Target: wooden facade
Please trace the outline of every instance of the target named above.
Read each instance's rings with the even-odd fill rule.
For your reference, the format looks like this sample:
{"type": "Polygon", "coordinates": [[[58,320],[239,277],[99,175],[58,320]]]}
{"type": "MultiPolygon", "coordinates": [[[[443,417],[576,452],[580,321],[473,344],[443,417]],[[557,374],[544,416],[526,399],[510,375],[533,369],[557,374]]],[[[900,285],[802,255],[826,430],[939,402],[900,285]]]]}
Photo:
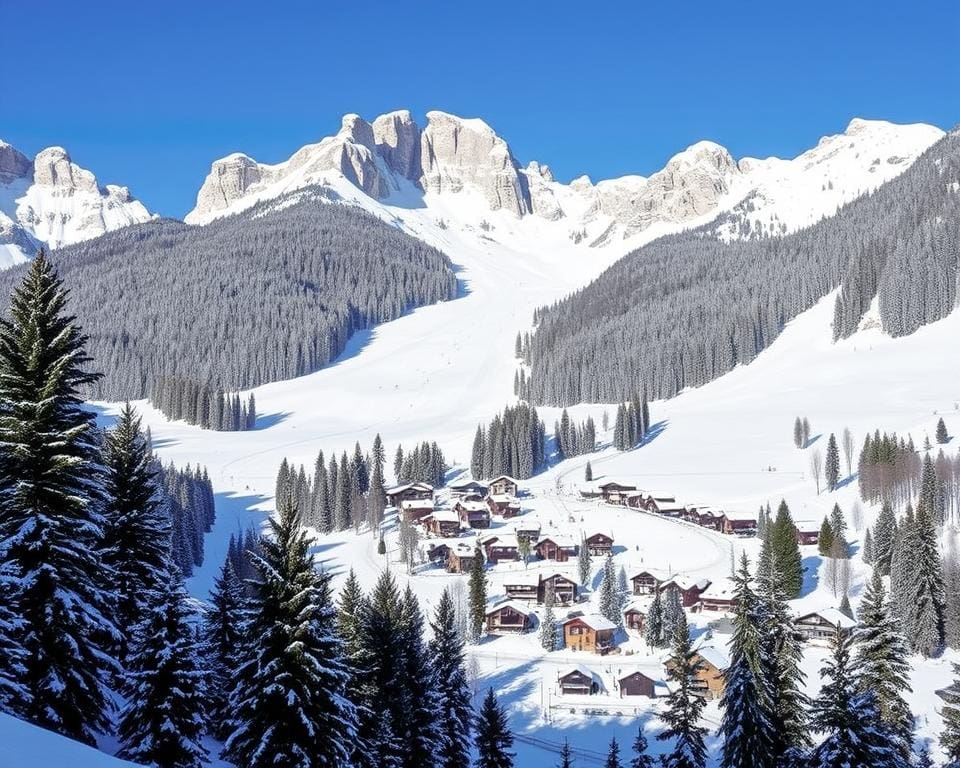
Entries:
{"type": "Polygon", "coordinates": [[[674,589],[678,591],[680,598],[681,605],[685,608],[691,608],[700,602],[701,594],[709,587],[711,582],[708,580],[693,581],[687,577],[676,576],[661,584],[659,588],[662,593],[669,589],[674,589]]]}
{"type": "Polygon", "coordinates": [[[485,529],[490,527],[490,511],[486,504],[480,501],[470,501],[461,499],[454,504],[453,509],[459,516],[462,524],[467,527],[477,529],[485,529]]]}
{"type": "Polygon", "coordinates": [[[483,546],[485,553],[487,562],[493,565],[505,561],[516,561],[520,559],[518,543],[514,537],[506,537],[492,536],[483,541],[483,546]]]}
{"type": "Polygon", "coordinates": [[[504,591],[507,596],[512,599],[527,602],[538,602],[540,591],[539,576],[536,574],[529,574],[525,572],[519,572],[519,573],[507,575],[504,580],[504,591]]]}
{"type": "Polygon", "coordinates": [[[434,490],[432,486],[426,483],[417,482],[419,483],[406,483],[391,488],[386,491],[386,496],[389,504],[399,508],[403,501],[416,500],[433,499],[434,494],[434,490]]]}
{"type": "Polygon", "coordinates": [[[488,491],[489,495],[507,495],[516,497],[519,492],[519,483],[513,478],[505,474],[493,479],[489,484],[488,491]]]}
{"type": "Polygon", "coordinates": [[[472,567],[477,552],[472,548],[465,545],[459,545],[450,549],[447,564],[447,571],[451,573],[468,573],[472,567]]]}
{"type": "Polygon", "coordinates": [[[810,528],[802,530],[797,528],[797,538],[798,544],[802,546],[815,545],[819,543],[819,528],[816,529],[810,528]]]}
{"type": "Polygon", "coordinates": [[[592,556],[603,556],[611,553],[614,541],[612,536],[600,532],[592,534],[585,539],[588,550],[592,556]]]}
{"type": "Polygon", "coordinates": [[[460,520],[456,513],[439,511],[441,512],[436,511],[423,518],[422,522],[428,531],[436,536],[445,537],[454,537],[458,535],[460,530],[460,520]]]}
{"type": "Polygon", "coordinates": [[[645,630],[645,622],[646,614],[644,610],[636,606],[629,606],[624,612],[624,624],[627,629],[642,632],[645,630]]]}
{"type": "Polygon", "coordinates": [[[755,519],[739,518],[732,518],[724,516],[722,527],[720,529],[724,534],[745,537],[755,536],[757,531],[757,522],[755,519]]]}
{"type": "Polygon", "coordinates": [[[563,695],[591,695],[599,691],[599,685],[594,676],[590,671],[580,667],[575,667],[562,671],[558,676],[558,686],[559,692],[563,695]]]}
{"type": "Polygon", "coordinates": [[[637,487],[634,485],[625,484],[614,481],[609,481],[599,485],[598,487],[601,495],[606,502],[614,504],[626,504],[626,494],[637,491],[637,487]]]}
{"type": "MultiPolygon", "coordinates": [[[[695,676],[696,680],[693,691],[696,695],[708,700],[713,700],[721,697],[724,690],[725,682],[723,673],[729,665],[729,661],[724,653],[712,647],[698,649],[693,658],[699,668],[695,676]]],[[[665,665],[668,670],[672,669],[672,664],[669,659],[665,665]]]]}
{"type": "Polygon", "coordinates": [[[656,682],[651,678],[639,671],[635,671],[618,679],[618,687],[621,698],[629,696],[643,696],[651,698],[655,697],[656,682]]]}
{"type": "Polygon", "coordinates": [[[571,557],[575,557],[577,553],[577,545],[560,537],[552,536],[545,536],[538,541],[534,548],[537,555],[540,559],[561,562],[567,562],[571,557]]]}
{"type": "Polygon", "coordinates": [[[485,613],[486,631],[491,634],[508,634],[525,632],[532,628],[532,618],[533,614],[524,607],[512,601],[496,605],[485,613]]]}
{"type": "Polygon", "coordinates": [[[505,495],[489,495],[486,500],[489,508],[492,514],[497,514],[505,518],[511,518],[519,515],[521,511],[520,501],[513,496],[505,495]]]}
{"type": "Polygon", "coordinates": [[[660,586],[660,579],[655,575],[648,571],[642,571],[630,578],[634,595],[646,595],[653,594],[660,586]]]}
{"type": "Polygon", "coordinates": [[[538,584],[538,602],[543,604],[547,590],[551,585],[554,593],[554,600],[556,605],[570,605],[576,601],[578,592],[578,585],[574,580],[562,574],[552,574],[548,576],[542,576],[538,584]]]}
{"type": "Polygon", "coordinates": [[[414,523],[420,522],[427,516],[434,512],[434,503],[432,499],[407,499],[400,502],[400,508],[403,521],[414,523]]]}
{"type": "Polygon", "coordinates": [[[856,626],[858,622],[836,609],[831,608],[820,611],[809,613],[798,617],[794,623],[797,633],[807,641],[821,643],[829,643],[835,636],[838,629],[844,634],[849,634],[856,626]]]}
{"type": "Polygon", "coordinates": [[[448,487],[453,495],[461,497],[471,495],[476,495],[482,498],[487,492],[487,487],[478,481],[470,480],[468,481],[463,481],[449,485],[448,487]]]}
{"type": "Polygon", "coordinates": [[[565,649],[601,654],[605,654],[614,648],[614,637],[616,626],[600,615],[585,615],[571,617],[563,623],[564,645],[565,649]]]}

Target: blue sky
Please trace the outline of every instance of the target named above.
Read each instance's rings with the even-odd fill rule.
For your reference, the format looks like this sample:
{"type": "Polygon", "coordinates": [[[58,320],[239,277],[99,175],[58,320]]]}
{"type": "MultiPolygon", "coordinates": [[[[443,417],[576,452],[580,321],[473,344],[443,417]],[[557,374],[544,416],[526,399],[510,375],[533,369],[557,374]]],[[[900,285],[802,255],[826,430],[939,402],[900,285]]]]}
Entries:
{"type": "Polygon", "coordinates": [[[188,212],[212,160],[238,150],[268,163],[284,159],[300,146],[337,131],[342,113],[357,112],[369,119],[395,108],[409,108],[419,119],[429,108],[484,118],[509,142],[519,161],[546,161],[564,181],[586,172],[594,179],[656,170],[675,152],[701,138],[725,144],[737,156],[795,155],[857,116],[953,127],[960,119],[960,5],[953,0],[922,2],[685,3],[603,2],[325,2],[140,3],[105,0],[89,3],[0,0],[4,70],[0,91],[0,137],[28,153],[60,143],[102,183],[124,183],[153,210],[178,217],[188,212]]]}

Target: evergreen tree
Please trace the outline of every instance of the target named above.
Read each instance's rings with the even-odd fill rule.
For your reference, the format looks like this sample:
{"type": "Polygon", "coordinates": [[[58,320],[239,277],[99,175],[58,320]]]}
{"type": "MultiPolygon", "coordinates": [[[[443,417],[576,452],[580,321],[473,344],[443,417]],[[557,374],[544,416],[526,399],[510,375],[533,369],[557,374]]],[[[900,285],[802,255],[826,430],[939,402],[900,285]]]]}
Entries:
{"type": "Polygon", "coordinates": [[[468,581],[468,610],[469,614],[468,637],[469,642],[476,643],[482,635],[485,619],[487,595],[487,582],[483,554],[478,545],[475,550],[468,581]]]}
{"type": "Polygon", "coordinates": [[[818,540],[818,550],[820,555],[824,557],[829,557],[834,545],[834,536],[833,529],[828,518],[825,516],[821,525],[818,540]]]}
{"type": "Polygon", "coordinates": [[[648,754],[648,742],[641,724],[638,728],[637,735],[633,743],[632,748],[633,755],[628,768],[654,768],[656,764],[653,757],[648,754]]]}
{"type": "Polygon", "coordinates": [[[593,475],[591,463],[590,461],[587,461],[585,468],[585,481],[590,482],[593,480],[593,475]]]}
{"type": "Polygon", "coordinates": [[[572,768],[574,764],[573,762],[571,749],[568,741],[565,737],[560,753],[560,763],[558,764],[558,768],[572,768]]]}
{"type": "Polygon", "coordinates": [[[42,251],[31,264],[21,284],[12,293],[8,319],[0,319],[0,563],[4,563],[2,604],[13,607],[17,616],[16,643],[0,648],[0,669],[7,670],[23,664],[22,684],[11,691],[10,709],[33,723],[89,744],[108,727],[111,703],[106,681],[115,668],[107,648],[120,637],[108,618],[112,601],[107,589],[114,576],[102,559],[104,519],[100,504],[102,496],[93,414],[81,408],[80,390],[99,378],[85,370],[90,361],[84,350],[86,339],[72,317],[65,313],[67,292],[42,251]]]}
{"type": "Polygon", "coordinates": [[[203,627],[204,646],[203,654],[208,675],[206,687],[207,707],[213,724],[212,733],[221,740],[227,737],[224,727],[229,718],[229,695],[233,685],[235,672],[240,666],[245,645],[245,599],[243,586],[228,555],[222,566],[210,596],[210,606],[204,616],[203,627]]]}
{"type": "Polygon", "coordinates": [[[230,701],[233,714],[231,732],[224,746],[224,758],[246,768],[283,764],[305,768],[347,765],[356,731],[356,711],[345,695],[349,677],[343,658],[341,642],[334,633],[334,612],[329,593],[329,577],[316,571],[308,540],[295,507],[289,501],[280,507],[278,518],[270,521],[271,536],[261,540],[261,553],[252,557],[259,577],[253,586],[251,637],[254,644],[249,657],[237,672],[237,683],[230,701]]]}
{"type": "Polygon", "coordinates": [[[838,445],[835,435],[832,432],[829,437],[826,452],[824,470],[825,481],[828,489],[831,491],[835,490],[838,484],[840,476],[840,461],[838,445]]]}
{"type": "Polygon", "coordinates": [[[668,644],[673,636],[679,631],[686,631],[687,624],[679,589],[675,586],[669,586],[662,590],[662,629],[663,645],[668,644]]]}
{"type": "Polygon", "coordinates": [[[115,428],[107,433],[104,440],[104,452],[106,504],[105,511],[106,521],[103,560],[114,572],[115,619],[122,636],[118,656],[121,662],[125,661],[128,642],[141,619],[144,602],[168,577],[167,572],[170,553],[171,533],[169,521],[163,514],[158,491],[155,465],[141,428],[141,422],[130,405],[126,404],[121,411],[115,428]]]}
{"type": "MultiPolygon", "coordinates": [[[[450,724],[441,722],[441,707],[448,702],[443,698],[433,664],[436,660],[431,655],[424,640],[424,622],[417,598],[408,584],[403,596],[398,626],[402,654],[397,679],[399,689],[402,693],[402,717],[394,720],[398,735],[403,741],[402,765],[406,768],[434,768],[439,757],[444,756],[444,725],[450,724]]],[[[443,684],[445,693],[456,695],[449,687],[451,681],[459,694],[463,696],[466,680],[447,679],[443,684]]]]}
{"type": "Polygon", "coordinates": [[[486,694],[475,724],[475,745],[478,755],[475,764],[476,768],[512,768],[514,754],[510,750],[514,741],[505,712],[497,700],[492,688],[486,694]]]}
{"type": "Polygon", "coordinates": [[[935,436],[938,444],[945,444],[949,442],[949,435],[947,431],[945,423],[942,417],[938,420],[935,436]]]}
{"type": "Polygon", "coordinates": [[[905,768],[908,764],[903,759],[880,718],[875,695],[871,692],[862,693],[858,691],[857,679],[851,667],[850,658],[851,637],[839,628],[833,639],[833,651],[820,673],[826,681],[812,707],[812,727],[827,736],[813,751],[811,765],[815,768],[850,768],[854,766],[870,766],[874,768],[905,768]]]}
{"type": "Polygon", "coordinates": [[[803,425],[800,417],[796,417],[794,424],[793,437],[795,447],[800,448],[804,448],[804,434],[803,425]]]}
{"type": "Polygon", "coordinates": [[[616,576],[612,556],[607,555],[604,562],[602,579],[600,587],[600,596],[599,605],[600,613],[609,621],[617,625],[623,624],[620,614],[620,601],[617,593],[616,576]]]}
{"type": "Polygon", "coordinates": [[[557,650],[557,631],[555,614],[554,610],[555,598],[553,583],[552,581],[547,583],[544,596],[544,613],[541,622],[539,639],[542,647],[549,652],[557,650]]]}
{"type": "Polygon", "coordinates": [[[607,757],[603,767],[608,768],[622,768],[622,764],[620,760],[619,751],[620,753],[619,745],[615,737],[612,737],[610,743],[607,757]]]}
{"type": "Polygon", "coordinates": [[[122,746],[118,756],[124,759],[164,768],[197,768],[207,761],[207,752],[201,742],[204,731],[204,671],[197,651],[186,594],[178,573],[173,573],[166,581],[153,587],[142,610],[143,619],[131,650],[125,687],[127,704],[120,716],[118,733],[122,746]]]}
{"type": "Polygon", "coordinates": [[[889,501],[884,501],[874,527],[874,558],[876,566],[882,575],[890,575],[891,558],[896,530],[896,517],[889,501]]]}
{"type": "Polygon", "coordinates": [[[921,504],[917,510],[915,526],[917,548],[912,554],[912,575],[910,592],[909,635],[914,651],[928,657],[937,654],[943,647],[944,613],[944,594],[941,565],[935,525],[925,505],[921,504]]]}
{"type": "Polygon", "coordinates": [[[663,605],[660,589],[655,589],[653,599],[648,609],[644,625],[645,637],[645,641],[650,648],[660,648],[665,646],[665,637],[663,633],[663,605]]]}
{"type": "Polygon", "coordinates": [[[857,685],[861,693],[873,692],[880,717],[897,743],[904,758],[908,760],[913,740],[913,718],[903,694],[911,691],[909,680],[910,671],[909,652],[906,643],[889,614],[882,576],[874,569],[872,580],[868,583],[860,603],[859,625],[856,631],[854,668],[857,674],[857,685]]]}
{"type": "Polygon", "coordinates": [[[875,555],[872,532],[868,527],[865,533],[861,552],[861,556],[865,564],[871,565],[875,563],[875,555]]]}
{"type": "Polygon", "coordinates": [[[847,527],[843,513],[839,505],[835,503],[831,511],[830,520],[830,526],[833,539],[831,549],[827,552],[840,552],[844,558],[849,557],[849,547],[846,538],[847,527]]]}
{"type": "Polygon", "coordinates": [[[762,616],[758,599],[752,588],[747,556],[743,554],[740,567],[733,580],[734,586],[733,598],[736,606],[733,633],[730,644],[730,665],[724,672],[725,685],[721,700],[722,718],[719,733],[723,738],[722,753],[720,764],[723,768],[773,768],[775,755],[775,739],[769,711],[773,698],[764,679],[766,670],[761,660],[762,653],[760,620],[762,616]]]}
{"type": "Polygon", "coordinates": [[[585,536],[583,536],[578,551],[578,573],[581,586],[586,589],[589,585],[591,576],[592,566],[591,557],[585,536]]]}
{"type": "Polygon", "coordinates": [[[788,599],[794,599],[800,595],[803,582],[803,567],[797,539],[797,530],[794,524],[787,503],[782,500],[778,508],[776,517],[770,528],[769,545],[783,583],[783,591],[788,599]]]}
{"type": "Polygon", "coordinates": [[[699,723],[706,701],[697,692],[697,673],[703,669],[696,652],[691,646],[689,633],[685,627],[672,638],[673,648],[667,664],[667,676],[674,686],[667,699],[667,707],[660,717],[666,727],[658,736],[658,740],[672,742],[669,752],[661,757],[662,768],[705,768],[707,755],[704,739],[706,731],[699,723]]]}
{"type": "Polygon", "coordinates": [[[457,629],[457,619],[455,607],[449,591],[445,589],[438,605],[432,626],[433,638],[430,645],[439,702],[439,726],[442,742],[438,753],[437,768],[469,768],[470,732],[473,714],[471,709],[469,687],[464,664],[464,645],[457,629]]]}

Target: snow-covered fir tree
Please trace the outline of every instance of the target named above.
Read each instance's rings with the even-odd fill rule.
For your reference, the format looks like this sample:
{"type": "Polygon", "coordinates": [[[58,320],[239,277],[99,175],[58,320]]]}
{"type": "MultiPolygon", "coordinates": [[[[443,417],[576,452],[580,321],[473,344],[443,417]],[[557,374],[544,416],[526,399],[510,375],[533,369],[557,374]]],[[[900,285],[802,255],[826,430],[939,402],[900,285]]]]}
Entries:
{"type": "Polygon", "coordinates": [[[585,534],[581,539],[578,551],[578,574],[581,587],[585,589],[589,586],[591,578],[592,568],[591,557],[585,534]]]}
{"type": "Polygon", "coordinates": [[[212,723],[211,732],[220,740],[227,738],[225,725],[229,720],[229,700],[234,681],[234,675],[241,665],[246,644],[246,604],[244,587],[236,572],[233,560],[228,553],[215,581],[210,595],[209,606],[203,617],[203,657],[208,676],[206,686],[207,709],[212,723]]]}
{"type": "Polygon", "coordinates": [[[664,633],[663,603],[660,589],[655,589],[653,599],[649,607],[645,618],[644,627],[644,631],[645,641],[650,648],[662,648],[667,644],[664,633]]]}
{"type": "Polygon", "coordinates": [[[944,727],[940,737],[940,743],[943,750],[951,762],[951,768],[954,763],[960,763],[960,664],[952,663],[953,677],[953,683],[943,691],[944,703],[941,713],[944,723],[944,727]]]}
{"type": "Polygon", "coordinates": [[[688,631],[685,627],[672,638],[672,652],[666,664],[668,678],[673,685],[668,697],[665,711],[659,716],[665,727],[657,736],[658,740],[669,742],[668,752],[660,757],[662,768],[706,768],[707,752],[704,739],[707,731],[699,724],[706,702],[697,690],[697,674],[703,668],[692,645],[688,631]]]}
{"type": "Polygon", "coordinates": [[[270,534],[261,542],[261,553],[252,560],[258,574],[251,603],[251,654],[237,672],[237,683],[231,698],[231,732],[224,745],[224,758],[246,768],[286,765],[298,768],[336,767],[349,765],[351,746],[356,736],[356,710],[345,695],[349,678],[340,641],[335,633],[335,614],[329,591],[329,576],[316,572],[306,533],[302,527],[297,509],[289,502],[280,506],[277,518],[270,520],[270,534]]]}
{"type": "Polygon", "coordinates": [[[921,502],[918,507],[914,525],[915,531],[916,550],[911,553],[911,567],[912,575],[907,599],[909,607],[908,620],[908,634],[914,651],[928,657],[937,654],[943,648],[944,604],[945,600],[942,576],[942,569],[935,524],[925,504],[921,502]]]}
{"type": "Polygon", "coordinates": [[[475,549],[468,580],[468,606],[469,616],[467,641],[475,644],[479,639],[482,633],[485,620],[487,595],[487,580],[482,550],[478,545],[475,549]]]}
{"type": "MultiPolygon", "coordinates": [[[[399,697],[401,702],[399,713],[395,713],[394,724],[404,746],[401,764],[406,768],[434,768],[443,755],[444,735],[441,707],[449,702],[443,698],[440,683],[435,674],[436,668],[424,638],[425,622],[416,597],[408,584],[402,598],[398,627],[402,656],[396,679],[398,685],[392,689],[390,695],[399,697]]],[[[455,696],[455,691],[444,689],[447,694],[455,696]]],[[[443,685],[450,685],[451,677],[443,685]]],[[[455,685],[461,684],[453,679],[455,685]]]]}
{"type": "Polygon", "coordinates": [[[882,575],[890,575],[890,563],[897,526],[896,517],[889,501],[884,501],[873,530],[874,562],[882,575]]]}
{"type": "Polygon", "coordinates": [[[777,572],[782,581],[783,590],[788,599],[793,599],[799,596],[803,581],[803,567],[797,539],[797,530],[785,500],[781,500],[774,520],[768,527],[768,536],[763,545],[769,548],[772,556],[763,560],[777,563],[777,572]]]}
{"type": "Polygon", "coordinates": [[[0,319],[0,563],[4,563],[3,604],[13,606],[18,620],[13,644],[0,647],[0,669],[11,669],[23,663],[22,685],[13,688],[7,705],[25,719],[91,745],[108,726],[111,703],[107,678],[117,669],[108,651],[120,635],[110,620],[113,598],[108,589],[114,575],[103,561],[102,489],[93,413],[81,409],[80,389],[97,381],[97,375],[87,370],[86,339],[66,309],[67,293],[45,254],[39,253],[10,299],[9,318],[0,319]]]}
{"type": "Polygon", "coordinates": [[[477,753],[476,768],[512,768],[514,754],[511,750],[514,741],[506,713],[498,701],[491,687],[485,696],[476,720],[474,741],[477,753]]]}
{"type": "Polygon", "coordinates": [[[656,763],[653,757],[648,751],[648,740],[644,732],[642,723],[638,728],[637,734],[632,745],[632,756],[629,764],[629,768],[654,768],[656,763]]]}
{"type": "Polygon", "coordinates": [[[105,435],[103,451],[106,525],[103,548],[103,560],[114,572],[115,620],[122,637],[117,652],[119,660],[124,663],[129,642],[138,630],[145,602],[168,578],[171,538],[170,519],[163,514],[157,483],[156,467],[141,427],[140,420],[129,403],[122,408],[115,427],[105,435]]]}
{"type": "Polygon", "coordinates": [[[616,573],[614,562],[611,555],[607,555],[604,560],[602,580],[600,586],[599,605],[600,613],[609,621],[616,625],[622,624],[622,617],[620,613],[620,600],[618,592],[616,573]]]}
{"type": "Polygon", "coordinates": [[[831,491],[835,490],[838,484],[840,477],[840,461],[838,445],[835,435],[831,433],[828,439],[824,467],[824,475],[827,488],[831,491]]]}
{"type": "Polygon", "coordinates": [[[604,768],[622,768],[622,764],[620,758],[620,747],[615,737],[612,737],[608,749],[608,753],[604,764],[604,768]]]}
{"type": "Polygon", "coordinates": [[[470,702],[470,692],[464,664],[464,644],[457,628],[457,618],[454,603],[449,591],[445,589],[437,608],[432,626],[433,636],[430,645],[434,674],[439,701],[439,728],[442,739],[438,754],[437,768],[468,768],[471,727],[473,714],[470,702]]]}
{"type": "Polygon", "coordinates": [[[117,756],[124,759],[161,768],[198,768],[207,761],[208,753],[201,741],[205,732],[204,701],[204,684],[206,673],[201,660],[192,626],[194,618],[189,608],[189,598],[183,586],[180,574],[173,568],[164,581],[151,587],[142,607],[142,620],[130,649],[124,692],[127,703],[120,715],[118,734],[122,746],[117,756]]]}
{"type": "Polygon", "coordinates": [[[548,581],[545,589],[544,600],[544,612],[540,622],[539,640],[542,647],[549,652],[557,650],[558,637],[554,607],[555,601],[554,587],[552,581],[548,581]]]}

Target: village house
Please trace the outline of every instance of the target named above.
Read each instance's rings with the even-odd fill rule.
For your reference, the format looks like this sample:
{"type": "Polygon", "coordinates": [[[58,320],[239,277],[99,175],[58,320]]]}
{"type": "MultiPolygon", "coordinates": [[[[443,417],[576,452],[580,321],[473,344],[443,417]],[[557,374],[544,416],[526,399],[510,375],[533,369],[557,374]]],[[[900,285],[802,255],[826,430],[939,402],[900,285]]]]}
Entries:
{"type": "Polygon", "coordinates": [[[598,488],[603,499],[607,502],[613,504],[624,504],[626,499],[625,494],[629,492],[633,492],[637,491],[636,485],[631,485],[615,481],[608,481],[603,483],[599,484],[598,488]]]}
{"type": "Polygon", "coordinates": [[[628,491],[622,494],[623,502],[624,505],[632,508],[642,509],[644,506],[644,502],[645,492],[637,490],[635,491],[628,491]]]}
{"type": "Polygon", "coordinates": [[[425,527],[431,534],[441,537],[453,537],[458,535],[460,530],[460,519],[457,513],[450,510],[436,510],[421,520],[425,527]]]}
{"type": "Polygon", "coordinates": [[[590,554],[594,556],[604,556],[611,553],[613,545],[613,540],[612,536],[599,532],[591,535],[585,538],[585,543],[590,554]]]}
{"type": "Polygon", "coordinates": [[[534,548],[537,555],[540,559],[561,562],[566,562],[572,557],[576,556],[578,549],[577,544],[567,537],[552,534],[541,537],[534,548]]]}
{"type": "Polygon", "coordinates": [[[484,529],[490,527],[490,511],[486,504],[481,501],[461,499],[455,502],[453,509],[459,516],[462,524],[467,527],[477,529],[484,529]]]}
{"type": "Polygon", "coordinates": [[[451,573],[468,573],[473,566],[476,555],[476,549],[466,544],[458,543],[450,549],[447,564],[447,571],[451,573]]]}
{"type": "Polygon", "coordinates": [[[735,586],[729,578],[724,578],[719,581],[710,583],[708,587],[700,593],[700,600],[693,610],[705,612],[731,612],[735,610],[736,604],[734,598],[734,592],[735,586]]]}
{"type": "Polygon", "coordinates": [[[506,475],[502,475],[490,481],[488,489],[489,495],[506,495],[516,497],[519,493],[519,486],[518,481],[511,477],[506,475]]]}
{"type": "Polygon", "coordinates": [[[682,505],[677,504],[676,497],[670,494],[659,492],[646,493],[643,499],[643,506],[647,511],[651,512],[664,514],[667,509],[676,510],[676,516],[679,516],[679,512],[684,509],[682,505]]]}
{"type": "Polygon", "coordinates": [[[644,570],[631,577],[632,590],[634,595],[651,595],[657,590],[662,582],[667,580],[668,575],[660,572],[656,572],[652,570],[644,570]]]}
{"type": "Polygon", "coordinates": [[[647,511],[667,517],[684,519],[687,515],[687,508],[683,505],[676,502],[661,502],[654,500],[648,504],[647,511]]]}
{"type": "Polygon", "coordinates": [[[518,571],[507,574],[504,578],[504,592],[509,599],[531,602],[538,602],[540,589],[540,575],[534,572],[526,571],[518,571]]]}
{"type": "Polygon", "coordinates": [[[794,623],[797,633],[807,641],[818,643],[828,643],[835,636],[838,629],[844,634],[849,634],[857,626],[857,622],[845,614],[834,608],[829,608],[799,616],[794,623]]]}
{"type": "Polygon", "coordinates": [[[563,622],[564,647],[569,650],[583,651],[601,654],[605,654],[614,648],[614,636],[617,626],[599,614],[573,615],[563,622]]]}
{"type": "MultiPolygon", "coordinates": [[[[722,696],[725,684],[723,672],[729,667],[729,659],[725,651],[715,646],[703,646],[696,649],[692,659],[700,667],[695,676],[696,680],[693,691],[697,695],[707,700],[713,700],[722,696]]],[[[672,661],[668,660],[665,664],[668,671],[673,667],[672,661]]]]}
{"type": "Polygon", "coordinates": [[[491,634],[503,634],[520,633],[530,630],[533,625],[534,613],[525,606],[516,601],[508,600],[497,604],[488,609],[485,614],[486,631],[491,634]]]}
{"type": "Polygon", "coordinates": [[[420,482],[414,483],[406,483],[395,486],[386,490],[386,497],[389,504],[395,507],[399,508],[402,502],[408,500],[414,500],[433,499],[434,494],[434,490],[432,486],[426,483],[420,482]]]}
{"type": "Polygon", "coordinates": [[[514,532],[518,539],[525,539],[533,545],[540,538],[541,528],[540,522],[534,518],[521,521],[514,524],[514,532]]]}
{"type": "Polygon", "coordinates": [[[723,512],[718,511],[708,507],[697,509],[697,524],[705,528],[719,531],[722,527],[722,523],[726,518],[723,512]]]}
{"type": "Polygon", "coordinates": [[[434,503],[432,499],[406,499],[400,502],[400,507],[402,519],[406,522],[414,523],[419,522],[434,511],[434,503]]]}
{"type": "Polygon", "coordinates": [[[427,554],[427,561],[436,565],[442,564],[446,565],[448,563],[450,551],[450,548],[447,544],[441,543],[429,547],[427,554]]]}
{"type": "Polygon", "coordinates": [[[498,514],[505,518],[509,518],[514,517],[520,514],[521,508],[519,500],[510,495],[503,494],[497,495],[492,494],[487,497],[487,504],[492,514],[498,514]]]}
{"type": "Polygon", "coordinates": [[[620,677],[617,681],[617,685],[621,698],[629,696],[642,696],[653,698],[656,696],[657,687],[657,682],[653,679],[639,671],[635,671],[620,677]]]}
{"type": "Polygon", "coordinates": [[[589,670],[581,666],[572,666],[561,669],[558,674],[558,688],[561,695],[591,695],[600,691],[600,685],[598,678],[589,670]]]}
{"type": "Polygon", "coordinates": [[[721,528],[719,530],[724,534],[742,537],[751,537],[756,535],[757,529],[757,519],[749,517],[736,517],[729,515],[724,515],[721,528]]]}
{"type": "Polygon", "coordinates": [[[678,590],[681,604],[684,608],[690,608],[698,604],[700,600],[701,593],[710,586],[711,581],[707,579],[694,579],[690,577],[682,575],[676,575],[661,584],[659,588],[662,594],[668,590],[673,589],[678,590]]]}
{"type": "Polygon", "coordinates": [[[448,487],[454,497],[464,497],[470,495],[476,495],[481,498],[487,493],[487,487],[478,481],[470,480],[451,483],[448,487]]]}
{"type": "Polygon", "coordinates": [[[642,606],[636,602],[632,602],[624,609],[624,625],[626,629],[641,632],[645,631],[645,622],[647,609],[646,604],[642,606]]]}
{"type": "Polygon", "coordinates": [[[819,541],[820,524],[812,521],[796,521],[795,524],[797,532],[797,541],[800,546],[817,545],[819,541]]]}
{"type": "Polygon", "coordinates": [[[492,565],[505,561],[516,561],[520,559],[519,548],[519,542],[514,534],[492,534],[480,538],[478,542],[484,550],[486,561],[492,565]]]}
{"type": "Polygon", "coordinates": [[[539,603],[544,603],[548,589],[552,587],[555,605],[570,605],[576,601],[578,592],[578,584],[571,578],[559,572],[546,575],[541,574],[538,586],[538,594],[537,599],[539,603]]]}

